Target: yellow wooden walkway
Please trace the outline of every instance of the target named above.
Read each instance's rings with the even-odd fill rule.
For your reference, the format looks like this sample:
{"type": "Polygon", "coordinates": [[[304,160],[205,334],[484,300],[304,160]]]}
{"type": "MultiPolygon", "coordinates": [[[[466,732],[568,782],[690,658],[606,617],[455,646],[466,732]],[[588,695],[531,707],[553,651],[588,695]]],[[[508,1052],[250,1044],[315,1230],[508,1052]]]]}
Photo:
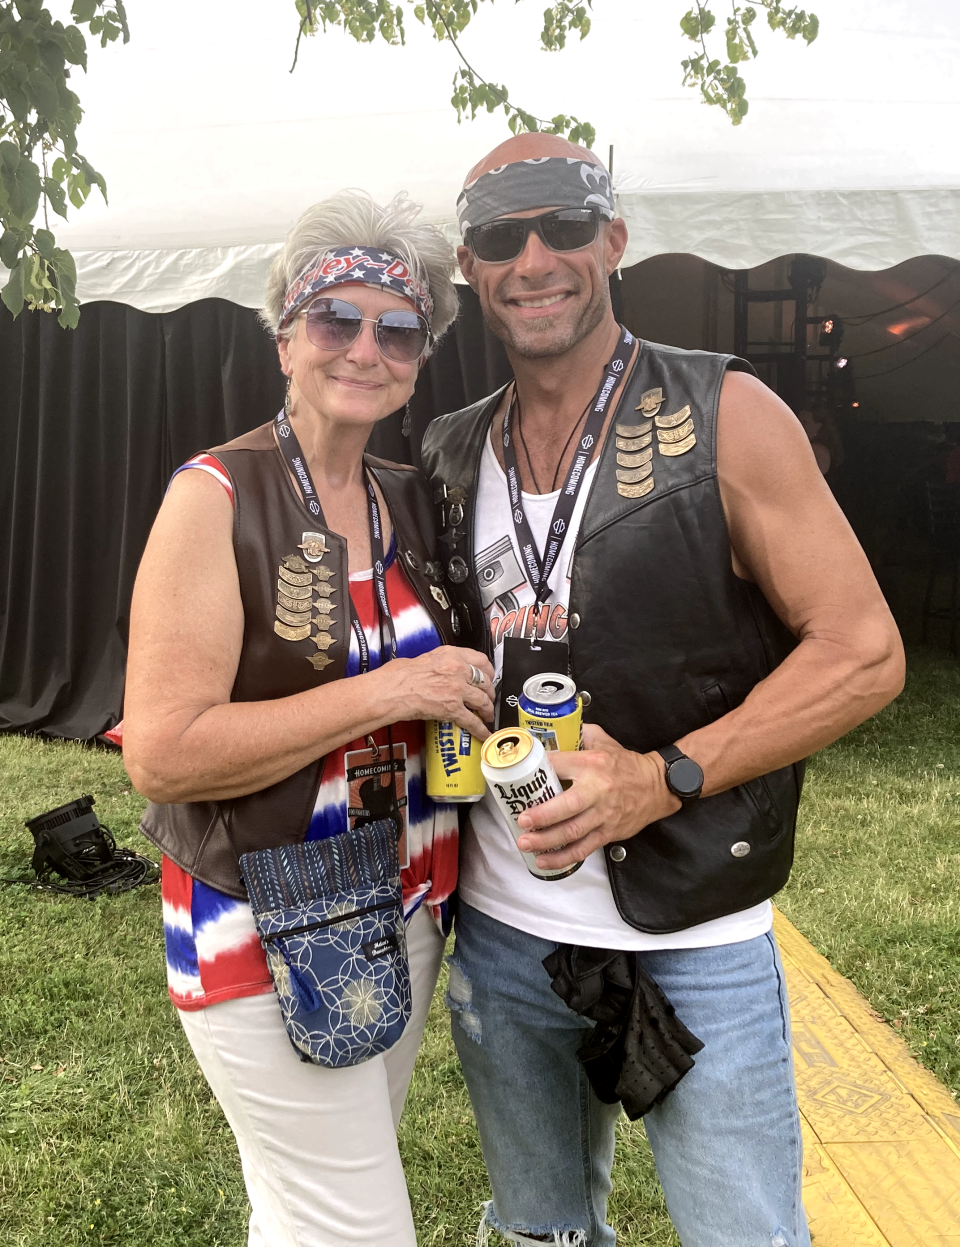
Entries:
{"type": "Polygon", "coordinates": [[[792,1032],[804,1142],[804,1200],[815,1247],[960,1247],[960,1105],[931,1074],[918,1065],[895,1032],[876,1017],[864,999],[778,911],[774,923],[785,967],[792,1017],[792,1032]]]}

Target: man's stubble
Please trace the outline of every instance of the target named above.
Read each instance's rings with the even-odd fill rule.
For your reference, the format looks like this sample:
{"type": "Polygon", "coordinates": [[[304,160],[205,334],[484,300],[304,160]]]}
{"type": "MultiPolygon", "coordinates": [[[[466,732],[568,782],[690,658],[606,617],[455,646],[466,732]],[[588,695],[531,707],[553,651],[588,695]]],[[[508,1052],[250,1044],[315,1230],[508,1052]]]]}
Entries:
{"type": "MultiPolygon", "coordinates": [[[[549,358],[562,356],[570,351],[602,324],[610,306],[609,289],[601,286],[578,318],[569,326],[549,315],[513,327],[499,317],[490,305],[482,305],[483,314],[489,328],[508,350],[525,359],[549,358]]],[[[526,297],[536,298],[536,291],[530,291],[526,297]]]]}

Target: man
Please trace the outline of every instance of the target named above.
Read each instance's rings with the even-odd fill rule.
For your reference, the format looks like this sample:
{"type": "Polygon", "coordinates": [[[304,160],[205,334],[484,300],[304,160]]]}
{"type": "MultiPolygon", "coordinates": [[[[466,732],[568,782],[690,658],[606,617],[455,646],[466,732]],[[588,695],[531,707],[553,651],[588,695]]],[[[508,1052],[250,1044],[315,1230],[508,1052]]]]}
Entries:
{"type": "Polygon", "coordinates": [[[532,877],[489,797],[473,808],[461,862],[460,908],[450,984],[454,1036],[473,1103],[492,1187],[480,1240],[494,1228],[512,1242],[605,1247],[616,1239],[605,1218],[618,1105],[604,1103],[589,1084],[576,1052],[591,1025],[555,995],[542,961],[562,945],[624,951],[654,979],[703,1047],[689,1073],[644,1117],[669,1210],[685,1247],[807,1247],[809,1237],[801,1202],[801,1147],[782,972],[771,932],[770,898],[789,877],[803,760],[881,708],[903,687],[903,655],[898,633],[861,549],[823,481],[803,430],[787,407],[735,358],[635,342],[613,319],[607,283],[627,244],[605,170],[591,153],[554,136],[522,135],[503,144],[471,171],[458,207],[465,238],[458,262],[515,369],[515,385],[431,425],[423,447],[423,463],[443,504],[451,581],[462,622],[496,662],[501,724],[509,719],[526,673],[568,669],[584,698],[583,752],[551,755],[569,790],[521,816],[520,848],[537,853],[540,867],[583,866],[559,882],[532,877]]]}

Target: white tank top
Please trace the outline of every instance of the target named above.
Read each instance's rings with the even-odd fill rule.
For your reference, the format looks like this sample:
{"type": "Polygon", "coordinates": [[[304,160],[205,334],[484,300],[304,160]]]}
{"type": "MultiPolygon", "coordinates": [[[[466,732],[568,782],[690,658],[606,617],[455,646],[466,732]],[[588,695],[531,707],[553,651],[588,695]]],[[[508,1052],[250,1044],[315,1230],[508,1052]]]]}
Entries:
{"type": "MultiPolygon", "coordinates": [[[[577,872],[560,881],[542,881],[529,873],[502,814],[489,796],[471,808],[470,825],[462,841],[459,892],[468,904],[499,921],[547,940],[604,948],[644,950],[712,946],[748,940],[771,928],[772,912],[769,900],[740,912],[667,935],[648,935],[626,924],[616,909],[602,852],[593,852],[577,872]]],[[[509,507],[506,479],[487,437],[484,445],[475,520],[476,563],[486,623],[493,639],[496,676],[500,677],[503,638],[510,635],[523,636],[535,598],[523,571],[509,507]]],[[[570,565],[583,512],[596,472],[596,459],[587,469],[561,554],[551,574],[547,640],[565,640],[570,584],[570,565]]],[[[542,495],[524,494],[524,508],[539,549],[543,549],[559,491],[542,495]]]]}

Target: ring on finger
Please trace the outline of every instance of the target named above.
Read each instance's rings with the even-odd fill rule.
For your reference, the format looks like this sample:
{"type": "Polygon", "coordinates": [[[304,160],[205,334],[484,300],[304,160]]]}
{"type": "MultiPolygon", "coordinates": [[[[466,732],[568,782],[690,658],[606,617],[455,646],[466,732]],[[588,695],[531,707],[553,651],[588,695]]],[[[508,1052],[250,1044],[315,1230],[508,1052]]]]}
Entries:
{"type": "Polygon", "coordinates": [[[470,667],[471,674],[470,683],[474,686],[482,686],[484,682],[484,677],[483,672],[471,664],[470,667]]]}

